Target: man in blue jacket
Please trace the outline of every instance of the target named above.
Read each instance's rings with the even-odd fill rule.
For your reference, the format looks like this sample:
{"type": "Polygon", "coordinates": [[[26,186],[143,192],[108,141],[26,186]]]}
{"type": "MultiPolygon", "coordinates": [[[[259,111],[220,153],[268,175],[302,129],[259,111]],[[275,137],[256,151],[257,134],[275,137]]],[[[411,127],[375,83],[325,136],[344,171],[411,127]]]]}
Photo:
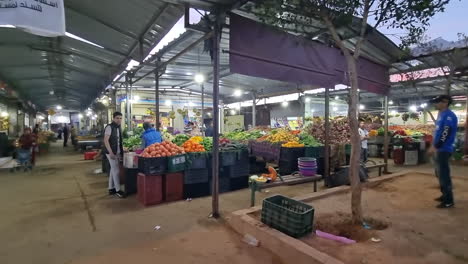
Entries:
{"type": "Polygon", "coordinates": [[[449,162],[451,156],[454,151],[454,144],[456,136],[458,121],[456,115],[448,108],[452,103],[451,97],[447,95],[442,95],[432,99],[431,102],[439,112],[436,122],[436,127],[434,135],[433,145],[429,151],[432,154],[436,154],[436,175],[438,175],[442,197],[435,199],[441,203],[436,208],[450,208],[454,206],[454,200],[453,196],[449,162]]]}
{"type": "Polygon", "coordinates": [[[162,140],[161,133],[153,128],[149,122],[145,122],[143,125],[144,130],[145,130],[142,135],[142,147],[145,148],[155,143],[159,143],[163,141],[162,140]]]}

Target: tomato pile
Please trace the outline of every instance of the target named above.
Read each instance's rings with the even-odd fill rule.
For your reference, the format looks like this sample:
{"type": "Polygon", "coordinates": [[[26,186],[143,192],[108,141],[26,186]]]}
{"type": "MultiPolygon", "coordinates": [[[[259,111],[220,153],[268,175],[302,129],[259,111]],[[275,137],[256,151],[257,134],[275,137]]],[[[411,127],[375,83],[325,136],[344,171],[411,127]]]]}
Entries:
{"type": "Polygon", "coordinates": [[[144,149],[144,150],[141,155],[141,157],[149,158],[152,157],[168,157],[177,155],[181,154],[185,154],[185,151],[183,147],[180,147],[175,144],[171,142],[165,141],[161,142],[163,143],[156,143],[151,145],[144,149]]]}

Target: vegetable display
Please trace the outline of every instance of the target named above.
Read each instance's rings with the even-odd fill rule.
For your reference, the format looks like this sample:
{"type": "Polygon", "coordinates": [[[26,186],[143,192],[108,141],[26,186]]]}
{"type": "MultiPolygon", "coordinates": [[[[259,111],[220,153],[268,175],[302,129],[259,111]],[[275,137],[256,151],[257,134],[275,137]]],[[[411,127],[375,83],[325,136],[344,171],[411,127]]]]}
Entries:
{"type": "Polygon", "coordinates": [[[321,143],[312,136],[306,133],[301,133],[299,137],[300,138],[299,143],[301,143],[305,145],[306,146],[310,147],[314,147],[323,146],[323,144],[321,143]]]}
{"type": "Polygon", "coordinates": [[[174,136],[166,131],[164,131],[160,134],[162,135],[162,139],[165,141],[168,141],[173,142],[174,138],[174,136]]]}
{"type": "Polygon", "coordinates": [[[206,151],[211,151],[213,146],[213,138],[211,137],[207,137],[203,138],[203,139],[201,143],[202,144],[206,151]]]}
{"type": "Polygon", "coordinates": [[[139,148],[142,144],[142,140],[140,135],[134,135],[124,139],[122,143],[124,148],[129,150],[130,151],[134,151],[139,148]]]}
{"type": "MultiPolygon", "coordinates": [[[[347,118],[339,117],[341,118],[335,118],[330,120],[330,132],[329,136],[331,144],[344,144],[349,142],[350,136],[350,129],[347,118]]],[[[322,120],[318,120],[313,123],[314,124],[310,124],[306,127],[305,131],[309,134],[316,138],[319,142],[324,143],[325,141],[325,122],[322,120]]]]}
{"type": "Polygon", "coordinates": [[[243,141],[247,140],[256,139],[262,136],[262,132],[258,130],[255,130],[251,131],[236,131],[230,132],[225,134],[224,137],[229,139],[232,140],[236,140],[243,141]]]}
{"type": "Polygon", "coordinates": [[[268,136],[267,137],[265,140],[270,142],[272,143],[291,142],[298,142],[299,140],[299,138],[286,129],[280,129],[272,131],[272,134],[268,136]]]}
{"type": "Polygon", "coordinates": [[[293,141],[291,142],[289,142],[282,144],[282,147],[291,148],[302,147],[306,146],[304,144],[293,141]]]}
{"type": "Polygon", "coordinates": [[[197,137],[193,137],[185,142],[182,146],[184,148],[185,152],[204,152],[206,151],[202,144],[200,143],[201,141],[202,140],[198,141],[197,137]]]}
{"type": "Polygon", "coordinates": [[[174,139],[171,141],[174,143],[178,146],[182,146],[186,141],[190,139],[190,137],[184,134],[179,134],[177,135],[176,135],[174,139]]]}
{"type": "Polygon", "coordinates": [[[375,137],[379,134],[377,130],[370,130],[369,135],[369,137],[375,137]]]}
{"type": "Polygon", "coordinates": [[[156,143],[151,145],[144,149],[144,150],[140,156],[143,157],[147,158],[154,157],[168,157],[177,155],[181,154],[185,154],[184,148],[180,147],[175,144],[171,142],[165,141],[161,142],[163,143],[156,143]]]}

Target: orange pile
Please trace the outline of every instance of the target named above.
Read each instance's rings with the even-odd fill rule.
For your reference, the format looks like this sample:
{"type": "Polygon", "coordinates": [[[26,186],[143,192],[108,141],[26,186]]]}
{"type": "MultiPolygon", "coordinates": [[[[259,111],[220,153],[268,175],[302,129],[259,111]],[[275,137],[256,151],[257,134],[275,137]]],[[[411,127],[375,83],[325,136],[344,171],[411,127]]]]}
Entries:
{"type": "Polygon", "coordinates": [[[181,146],[184,148],[185,152],[204,152],[206,151],[204,147],[198,142],[191,139],[187,141],[181,146]]]}

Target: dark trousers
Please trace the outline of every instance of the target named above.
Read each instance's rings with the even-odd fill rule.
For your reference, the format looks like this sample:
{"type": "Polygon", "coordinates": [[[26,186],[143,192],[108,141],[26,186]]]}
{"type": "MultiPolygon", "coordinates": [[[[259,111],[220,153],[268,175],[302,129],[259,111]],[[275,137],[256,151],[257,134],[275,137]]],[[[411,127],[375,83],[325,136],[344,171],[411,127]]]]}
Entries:
{"type": "Polygon", "coordinates": [[[64,134],[64,137],[63,146],[66,147],[68,142],[68,138],[69,138],[68,134],[64,134]]]}
{"type": "Polygon", "coordinates": [[[361,148],[361,162],[366,162],[368,159],[368,149],[366,148],[361,148]]]}
{"type": "Polygon", "coordinates": [[[452,188],[452,182],[450,173],[450,169],[449,162],[451,155],[451,153],[447,152],[437,152],[436,157],[436,174],[439,180],[440,188],[442,195],[442,199],[443,203],[449,204],[454,202],[452,188]]]}

